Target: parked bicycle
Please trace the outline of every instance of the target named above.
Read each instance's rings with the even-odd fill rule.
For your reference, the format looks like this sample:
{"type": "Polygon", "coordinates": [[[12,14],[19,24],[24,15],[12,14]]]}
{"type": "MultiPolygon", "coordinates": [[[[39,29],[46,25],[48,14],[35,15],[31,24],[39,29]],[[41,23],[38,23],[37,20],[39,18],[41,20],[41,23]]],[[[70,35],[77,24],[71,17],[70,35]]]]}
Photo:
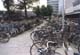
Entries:
{"type": "Polygon", "coordinates": [[[7,43],[10,39],[10,34],[8,33],[0,33],[0,43],[7,43]]]}
{"type": "Polygon", "coordinates": [[[78,49],[78,52],[80,52],[80,34],[72,33],[71,34],[68,40],[69,42],[69,43],[73,44],[76,49],[78,49]]]}
{"type": "Polygon", "coordinates": [[[38,45],[42,43],[43,42],[38,42],[33,44],[30,49],[30,55],[61,55],[61,53],[55,51],[58,49],[57,46],[58,43],[52,41],[48,41],[46,45],[47,46],[41,45],[40,46],[38,45]],[[37,45],[39,46],[36,46],[37,45]]]}
{"type": "MultiPolygon", "coordinates": [[[[61,29],[61,26],[60,29],[56,30],[55,27],[53,27],[52,25],[48,25],[47,27],[44,26],[44,27],[41,28],[35,31],[34,31],[31,33],[31,36],[30,36],[33,41],[33,45],[31,46],[31,48],[30,48],[30,55],[58,55],[58,54],[55,54],[55,50],[54,51],[52,51],[53,48],[57,49],[56,48],[59,48],[62,47],[62,45],[64,43],[65,40],[63,39],[63,34],[62,34],[64,30],[63,29],[61,29]],[[51,42],[52,44],[49,44],[53,46],[53,48],[50,49],[50,48],[48,49],[49,45],[48,45],[48,42],[51,42]],[[57,45],[52,43],[57,43],[57,45]],[[54,45],[56,45],[56,47],[54,47],[54,45]],[[49,49],[51,50],[48,52],[49,49]],[[35,49],[32,49],[35,48],[35,49]],[[34,50],[36,50],[34,51],[34,50]],[[48,28],[47,28],[48,27],[48,28]],[[50,51],[51,51],[51,52],[50,51]]],[[[58,26],[55,26],[58,27],[58,26]]],[[[65,38],[65,37],[64,37],[65,38]]]]}

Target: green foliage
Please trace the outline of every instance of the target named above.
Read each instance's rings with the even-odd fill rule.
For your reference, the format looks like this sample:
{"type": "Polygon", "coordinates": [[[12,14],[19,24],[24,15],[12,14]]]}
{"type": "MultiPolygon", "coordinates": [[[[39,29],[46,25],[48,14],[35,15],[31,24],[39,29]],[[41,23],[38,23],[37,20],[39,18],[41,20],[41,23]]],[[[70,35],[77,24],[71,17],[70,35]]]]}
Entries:
{"type": "Polygon", "coordinates": [[[27,17],[27,9],[30,8],[32,3],[37,1],[39,0],[17,0],[19,1],[18,8],[18,9],[23,10],[24,8],[25,12],[25,17],[27,17]]]}
{"type": "Polygon", "coordinates": [[[12,8],[13,5],[14,7],[14,1],[12,0],[2,0],[3,2],[4,7],[8,10],[11,10],[12,8]]]}
{"type": "Polygon", "coordinates": [[[44,4],[41,8],[41,15],[44,16],[48,16],[47,13],[47,7],[44,6],[44,4]]]}
{"type": "Polygon", "coordinates": [[[13,10],[14,2],[13,0],[2,0],[4,6],[7,10],[7,12],[6,16],[7,14],[6,18],[9,19],[11,16],[13,10]]]}
{"type": "Polygon", "coordinates": [[[53,12],[53,8],[49,5],[46,6],[48,7],[42,6],[41,8],[41,12],[42,16],[51,16],[53,12]]]}
{"type": "Polygon", "coordinates": [[[37,0],[18,0],[19,4],[18,3],[19,9],[25,9],[26,6],[27,9],[33,6],[30,5],[34,2],[39,1],[37,0]]]}
{"type": "Polygon", "coordinates": [[[48,4],[46,8],[43,4],[41,8],[38,6],[33,9],[33,11],[36,15],[40,16],[38,15],[45,16],[51,16],[53,12],[53,8],[49,5],[48,4]]]}
{"type": "Polygon", "coordinates": [[[53,12],[53,8],[49,5],[47,5],[47,13],[50,17],[51,16],[53,12]]]}
{"type": "Polygon", "coordinates": [[[38,16],[40,16],[41,12],[40,14],[40,7],[38,6],[33,8],[33,12],[38,16]]]}

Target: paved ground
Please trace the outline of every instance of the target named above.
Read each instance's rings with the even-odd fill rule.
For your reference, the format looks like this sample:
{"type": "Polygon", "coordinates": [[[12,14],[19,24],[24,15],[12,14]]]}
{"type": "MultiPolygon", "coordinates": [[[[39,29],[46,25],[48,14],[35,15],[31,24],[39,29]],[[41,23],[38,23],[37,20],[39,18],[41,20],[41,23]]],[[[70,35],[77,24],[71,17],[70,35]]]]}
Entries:
{"type": "Polygon", "coordinates": [[[29,32],[26,32],[20,35],[15,38],[12,38],[8,43],[4,44],[0,44],[0,55],[29,55],[29,49],[32,43],[29,37],[31,31],[27,31],[29,32]]]}
{"type": "MultiPolygon", "coordinates": [[[[0,55],[30,55],[29,51],[30,47],[32,44],[32,42],[30,38],[30,34],[32,31],[33,30],[28,30],[30,31],[25,32],[22,34],[14,38],[11,38],[11,39],[8,43],[4,44],[0,43],[0,55]]],[[[61,52],[62,55],[65,55],[63,49],[64,48],[61,48],[56,51],[61,52]]],[[[45,23],[40,25],[41,26],[42,26],[47,22],[43,22],[45,23]]]]}

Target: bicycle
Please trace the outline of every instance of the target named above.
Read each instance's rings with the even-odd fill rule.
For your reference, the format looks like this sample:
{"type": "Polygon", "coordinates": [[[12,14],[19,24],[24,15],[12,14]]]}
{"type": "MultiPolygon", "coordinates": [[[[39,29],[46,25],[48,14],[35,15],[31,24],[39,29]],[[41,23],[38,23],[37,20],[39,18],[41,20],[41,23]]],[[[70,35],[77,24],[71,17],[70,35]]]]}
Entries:
{"type": "Polygon", "coordinates": [[[78,51],[79,53],[80,51],[80,34],[75,33],[71,33],[69,39],[68,37],[68,41],[69,43],[74,45],[74,49],[75,47],[78,51]]]}
{"type": "Polygon", "coordinates": [[[52,32],[52,30],[36,30],[38,31],[34,31],[30,34],[32,35],[33,33],[33,36],[30,36],[33,42],[33,43],[41,41],[39,42],[41,42],[45,44],[46,44],[46,41],[51,41],[58,42],[60,45],[61,46],[63,42],[63,40],[61,36],[61,33],[59,32],[52,32]]]}
{"type": "Polygon", "coordinates": [[[5,43],[9,42],[10,38],[10,34],[8,33],[0,33],[0,43],[5,43]]]}
{"type": "Polygon", "coordinates": [[[30,55],[61,55],[61,53],[57,52],[56,53],[57,45],[58,43],[52,41],[48,41],[46,45],[46,47],[44,44],[40,45],[39,44],[43,43],[41,42],[33,43],[33,44],[30,49],[30,55]],[[35,54],[35,52],[36,50],[37,52],[35,54]],[[37,46],[36,47],[36,45],[37,45],[37,46]],[[35,50],[35,51],[34,51],[34,50],[35,50]]]}

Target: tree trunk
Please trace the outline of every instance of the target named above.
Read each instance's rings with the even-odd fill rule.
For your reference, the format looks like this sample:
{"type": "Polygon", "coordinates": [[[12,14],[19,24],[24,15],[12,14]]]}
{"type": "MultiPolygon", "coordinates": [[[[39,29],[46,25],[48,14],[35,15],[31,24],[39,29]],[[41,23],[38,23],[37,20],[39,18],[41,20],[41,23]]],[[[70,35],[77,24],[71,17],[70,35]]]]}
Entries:
{"type": "Polygon", "coordinates": [[[10,8],[9,1],[10,0],[6,1],[8,2],[7,5],[7,11],[8,15],[7,18],[9,21],[10,17],[10,10],[9,6],[10,8]]]}
{"type": "Polygon", "coordinates": [[[27,9],[25,5],[25,18],[27,18],[27,9]]]}
{"type": "Polygon", "coordinates": [[[27,9],[25,0],[24,0],[24,4],[25,10],[25,20],[28,16],[27,15],[27,9]]]}

